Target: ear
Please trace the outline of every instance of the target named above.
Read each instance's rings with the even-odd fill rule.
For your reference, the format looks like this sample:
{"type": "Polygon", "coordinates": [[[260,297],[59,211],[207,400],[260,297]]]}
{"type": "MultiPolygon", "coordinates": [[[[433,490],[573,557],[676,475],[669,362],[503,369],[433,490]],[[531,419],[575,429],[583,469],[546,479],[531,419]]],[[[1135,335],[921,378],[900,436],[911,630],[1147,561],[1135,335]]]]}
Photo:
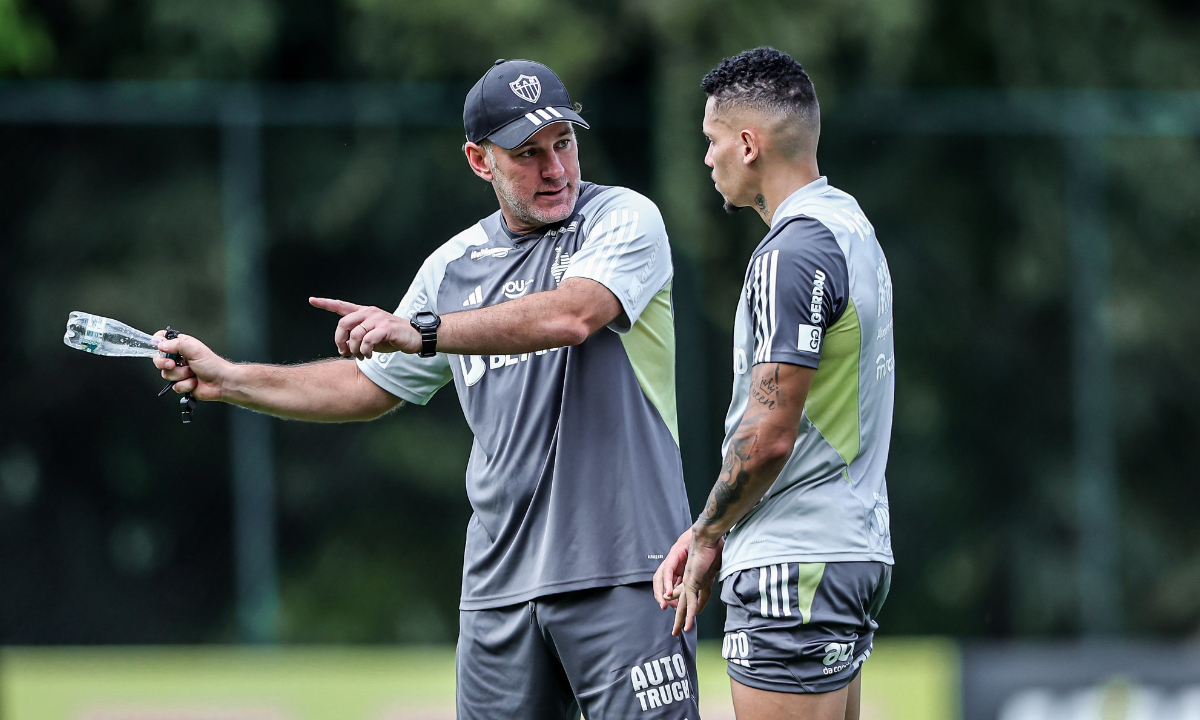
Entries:
{"type": "Polygon", "coordinates": [[[467,141],[463,147],[469,165],[475,174],[486,181],[491,182],[494,178],[492,171],[489,165],[486,150],[478,144],[467,141]]]}
{"type": "Polygon", "coordinates": [[[744,129],[739,133],[739,138],[743,146],[743,152],[742,161],[744,165],[748,165],[755,161],[760,155],[761,151],[761,139],[757,137],[756,131],[750,129],[744,129]]]}

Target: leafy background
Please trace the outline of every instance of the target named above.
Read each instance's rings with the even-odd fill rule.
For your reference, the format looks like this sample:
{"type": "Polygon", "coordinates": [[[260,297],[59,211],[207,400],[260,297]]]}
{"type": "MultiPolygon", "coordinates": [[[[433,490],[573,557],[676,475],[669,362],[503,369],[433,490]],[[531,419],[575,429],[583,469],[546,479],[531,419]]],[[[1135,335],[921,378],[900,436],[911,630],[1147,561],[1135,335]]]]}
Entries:
{"type": "MultiPolygon", "coordinates": [[[[138,0],[0,0],[0,75],[10,80],[432,81],[466,88],[496,57],[527,57],[551,64],[599,123],[581,138],[585,177],[645,191],[663,206],[680,270],[680,330],[699,351],[678,359],[689,487],[697,504],[712,479],[730,375],[730,327],[745,260],[765,229],[754,217],[722,215],[703,166],[698,79],[724,56],[764,43],[790,52],[809,68],[826,111],[820,163],[832,182],[857,196],[879,231],[895,278],[899,368],[897,411],[889,478],[898,569],[883,623],[890,634],[941,633],[973,637],[1058,636],[1079,633],[1069,383],[1063,147],[1036,137],[950,138],[854,131],[837,121],[844,99],[865,90],[1051,89],[1200,90],[1200,4],[1193,0],[801,0],[502,0],[423,2],[392,0],[138,0]]],[[[205,642],[235,637],[226,409],[203,406],[194,424],[182,430],[147,366],[68,353],[58,340],[66,313],[78,309],[114,316],[148,330],[171,323],[222,347],[225,341],[218,136],[206,129],[3,126],[0,134],[0,293],[8,318],[0,364],[0,564],[0,643],[205,642]]],[[[1116,343],[1124,630],[1136,634],[1194,634],[1200,627],[1200,442],[1199,242],[1200,144],[1196,139],[1114,138],[1105,143],[1107,227],[1113,247],[1113,298],[1108,316],[1116,343]]],[[[282,640],[294,642],[440,641],[454,638],[466,504],[461,477],[471,439],[449,387],[426,408],[408,408],[368,425],[279,424],[276,435],[282,640]]],[[[308,295],[330,295],[394,306],[420,261],[439,242],[496,207],[487,187],[472,177],[459,156],[460,133],[447,130],[290,128],[265,132],[271,357],[293,363],[330,355],[331,321],[305,305],[308,295]]]]}

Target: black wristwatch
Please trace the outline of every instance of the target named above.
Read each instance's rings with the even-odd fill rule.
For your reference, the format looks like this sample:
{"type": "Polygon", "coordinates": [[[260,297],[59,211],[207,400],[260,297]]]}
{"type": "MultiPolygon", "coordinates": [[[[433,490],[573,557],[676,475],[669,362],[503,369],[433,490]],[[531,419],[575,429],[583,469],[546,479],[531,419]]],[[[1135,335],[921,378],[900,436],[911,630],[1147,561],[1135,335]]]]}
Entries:
{"type": "Polygon", "coordinates": [[[422,311],[413,315],[409,322],[422,336],[422,347],[417,356],[425,358],[436,356],[437,331],[442,319],[436,314],[428,311],[422,311]]]}

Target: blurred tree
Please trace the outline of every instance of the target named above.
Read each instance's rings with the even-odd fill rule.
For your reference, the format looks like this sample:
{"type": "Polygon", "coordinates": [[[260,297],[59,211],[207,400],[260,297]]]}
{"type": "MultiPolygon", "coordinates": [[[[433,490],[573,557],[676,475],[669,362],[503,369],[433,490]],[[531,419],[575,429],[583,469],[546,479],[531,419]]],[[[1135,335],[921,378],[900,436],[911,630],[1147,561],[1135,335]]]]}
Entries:
{"type": "Polygon", "coordinates": [[[387,0],[347,0],[350,17],[344,43],[367,76],[403,79],[414,78],[476,78],[497,58],[522,58],[549,62],[569,86],[575,86],[599,73],[601,62],[617,60],[627,47],[617,40],[621,29],[613,20],[611,2],[554,2],[550,0],[455,0],[434,3],[394,2],[387,0]]]}
{"type": "MultiPolygon", "coordinates": [[[[1023,0],[974,4],[935,0],[652,0],[502,0],[417,3],[398,0],[253,0],[200,4],[172,0],[0,0],[0,75],[75,78],[439,81],[467,88],[496,57],[529,57],[554,66],[597,123],[581,140],[587,177],[644,190],[662,206],[677,254],[679,333],[692,333],[696,354],[678,360],[690,480],[701,493],[713,475],[730,370],[728,333],[746,259],[765,229],[755,216],[725,217],[704,168],[699,79],[725,55],[766,43],[794,54],[812,73],[826,113],[821,168],[860,200],[880,232],[895,277],[900,378],[890,476],[899,570],[885,619],[888,632],[1040,635],[1074,632],[1074,506],[1067,373],[1067,267],[1061,147],[1047,138],[919,138],[851,132],[841,116],[845,97],[880,87],[1200,89],[1200,7],[1192,0],[1023,0]]],[[[28,346],[1,356],[9,402],[0,414],[0,568],[25,582],[0,602],[0,632],[7,641],[195,640],[230,637],[227,491],[220,411],[208,409],[184,436],[163,404],[130,395],[158,390],[144,369],[64,355],[57,337],[69,309],[102,311],[148,328],[171,322],[223,346],[222,271],[215,135],[179,130],[5,129],[0,162],[14,171],[0,179],[0,294],[24,321],[28,346]],[[158,470],[164,456],[189,460],[171,475],[158,470]],[[98,459],[81,473],[71,453],[98,459]]],[[[278,440],[285,637],[307,641],[451,638],[466,504],[460,481],[470,437],[448,388],[427,408],[409,408],[367,427],[282,424],[278,440]],[[444,451],[432,465],[417,450],[434,444],[444,451]]],[[[1198,141],[1123,138],[1105,145],[1115,285],[1111,314],[1118,355],[1126,597],[1139,602],[1130,629],[1164,634],[1200,628],[1200,534],[1191,511],[1199,502],[1200,371],[1190,359],[1200,351],[1196,190],[1200,185],[1198,141]]],[[[271,236],[272,349],[276,360],[295,362],[329,355],[328,320],[304,305],[308,294],[331,294],[391,306],[429,249],[495,207],[488,189],[462,166],[459,131],[287,130],[268,132],[266,190],[271,236]]]]}
{"type": "Polygon", "coordinates": [[[262,76],[265,63],[275,49],[279,12],[273,0],[210,0],[200,3],[183,0],[151,0],[147,3],[145,25],[147,56],[142,62],[150,63],[149,67],[139,67],[141,63],[130,60],[126,71],[161,78],[254,78],[262,76]]]}
{"type": "Polygon", "coordinates": [[[23,8],[21,0],[0,0],[0,77],[11,74],[24,75],[35,73],[47,67],[54,57],[54,46],[49,35],[40,20],[23,8]]]}

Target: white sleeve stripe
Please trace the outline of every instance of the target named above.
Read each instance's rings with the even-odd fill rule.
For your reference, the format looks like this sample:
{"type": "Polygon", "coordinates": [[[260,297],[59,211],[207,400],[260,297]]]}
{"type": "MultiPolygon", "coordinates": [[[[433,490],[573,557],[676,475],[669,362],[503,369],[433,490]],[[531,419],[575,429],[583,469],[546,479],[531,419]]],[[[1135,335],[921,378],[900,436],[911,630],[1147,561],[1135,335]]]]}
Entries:
{"type": "MultiPolygon", "coordinates": [[[[610,233],[610,228],[606,228],[605,219],[601,219],[594,228],[591,235],[587,238],[580,252],[587,253],[587,262],[581,269],[581,274],[587,276],[591,276],[597,257],[595,249],[604,243],[606,233],[610,233]],[[593,242],[592,237],[597,239],[593,242]]],[[[579,262],[577,258],[572,264],[577,266],[579,262]]]]}
{"type": "Polygon", "coordinates": [[[578,272],[571,273],[572,276],[581,275],[603,282],[611,278],[618,264],[617,259],[635,239],[640,217],[638,212],[626,209],[612,211],[609,217],[599,222],[580,252],[586,254],[586,264],[581,265],[578,272]]]}
{"type": "Polygon", "coordinates": [[[604,278],[601,282],[606,285],[610,282],[617,264],[617,259],[627,251],[630,246],[637,237],[637,232],[640,216],[636,211],[631,213],[630,221],[625,230],[625,242],[613,254],[604,278]]]}
{"type": "MultiPolygon", "coordinates": [[[[575,253],[577,257],[581,253],[587,253],[589,245],[593,238],[598,238],[605,233],[604,224],[602,220],[596,224],[596,227],[592,228],[592,235],[589,235],[587,239],[583,241],[583,247],[580,248],[580,252],[575,253]]],[[[574,263],[582,271],[581,275],[587,275],[588,265],[581,265],[580,260],[576,259],[574,263]]],[[[589,265],[595,257],[594,253],[589,256],[586,255],[589,265]]]]}
{"type": "Polygon", "coordinates": [[[759,287],[760,281],[760,273],[761,257],[754,259],[753,270],[753,276],[751,287],[751,311],[754,322],[753,323],[756,345],[754,355],[754,362],[759,362],[762,345],[762,337],[759,307],[760,297],[759,287]]]}
{"type": "Polygon", "coordinates": [[[772,358],[772,346],[778,324],[776,283],[777,277],[778,249],[763,254],[754,259],[749,304],[753,321],[756,344],[754,351],[754,363],[770,362],[772,358]]]}
{"type": "Polygon", "coordinates": [[[765,344],[764,361],[771,361],[771,355],[772,347],[777,327],[776,298],[776,277],[777,263],[779,250],[775,249],[770,255],[769,289],[768,294],[769,316],[769,334],[765,344]]]}
{"type": "Polygon", "coordinates": [[[769,260],[765,255],[760,257],[759,284],[759,297],[758,308],[761,333],[761,343],[758,355],[758,361],[764,361],[768,348],[768,341],[769,327],[767,321],[767,289],[768,268],[769,260]]]}
{"type": "Polygon", "coordinates": [[[604,250],[613,236],[619,229],[619,218],[618,211],[613,210],[607,219],[608,223],[608,230],[586,249],[591,253],[584,274],[588,277],[594,278],[602,271],[604,250]]]}
{"type": "Polygon", "coordinates": [[[756,354],[756,362],[764,362],[769,349],[768,344],[769,327],[767,317],[767,295],[768,269],[769,259],[765,254],[759,257],[758,265],[758,281],[757,286],[758,296],[756,308],[758,319],[760,345],[756,354]]]}
{"type": "Polygon", "coordinates": [[[768,308],[769,298],[769,253],[765,253],[760,258],[760,271],[759,296],[756,308],[758,316],[758,322],[761,329],[761,340],[755,356],[755,362],[763,362],[768,359],[769,347],[769,312],[768,308]]]}
{"type": "Polygon", "coordinates": [[[781,585],[783,612],[785,616],[791,616],[789,589],[788,590],[789,580],[789,568],[787,562],[781,565],[781,585]]]}
{"type": "Polygon", "coordinates": [[[780,617],[778,585],[778,565],[770,565],[771,583],[771,599],[772,615],[775,617],[780,617]]]}
{"type": "Polygon", "coordinates": [[[768,616],[766,585],[766,568],[758,568],[759,576],[760,613],[763,618],[768,616]]]}
{"type": "Polygon", "coordinates": [[[757,321],[757,300],[758,262],[757,257],[752,264],[751,269],[748,304],[752,321],[751,324],[753,328],[755,340],[754,352],[755,352],[754,360],[757,361],[757,352],[760,347],[759,329],[757,321]]]}
{"type": "Polygon", "coordinates": [[[606,260],[613,244],[619,241],[623,227],[619,210],[613,210],[609,216],[610,231],[597,244],[594,250],[594,273],[589,274],[592,278],[597,277],[603,273],[606,260]]]}
{"type": "Polygon", "coordinates": [[[628,228],[628,210],[621,210],[619,220],[615,219],[618,211],[613,211],[612,215],[614,219],[612,224],[613,228],[612,232],[605,238],[605,242],[602,248],[598,247],[596,252],[599,259],[597,263],[596,272],[593,278],[602,283],[601,278],[609,272],[618,247],[627,234],[628,228]]]}

